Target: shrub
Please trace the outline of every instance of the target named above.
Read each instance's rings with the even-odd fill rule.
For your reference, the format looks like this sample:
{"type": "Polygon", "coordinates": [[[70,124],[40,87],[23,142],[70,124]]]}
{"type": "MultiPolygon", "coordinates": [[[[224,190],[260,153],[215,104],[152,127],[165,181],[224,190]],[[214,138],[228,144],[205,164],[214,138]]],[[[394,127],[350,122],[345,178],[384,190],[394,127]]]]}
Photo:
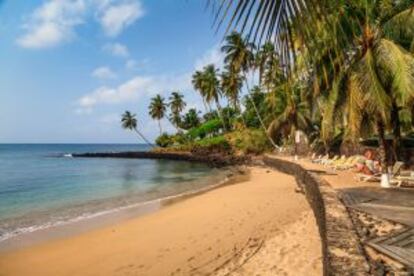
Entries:
{"type": "Polygon", "coordinates": [[[174,144],[174,141],[173,136],[168,135],[167,133],[164,133],[158,137],[155,142],[156,142],[157,145],[164,148],[170,146],[174,144]]]}
{"type": "Polygon", "coordinates": [[[174,143],[172,144],[177,145],[182,145],[188,143],[189,139],[188,138],[184,133],[181,132],[177,133],[178,134],[172,136],[172,139],[174,143]]]}
{"type": "Polygon", "coordinates": [[[230,144],[224,136],[216,136],[218,137],[207,138],[197,141],[194,143],[191,151],[194,153],[202,154],[221,153],[231,153],[232,149],[230,144]]]}
{"type": "Polygon", "coordinates": [[[262,130],[258,129],[245,129],[243,130],[237,131],[227,134],[227,138],[232,146],[236,149],[240,151],[245,154],[260,154],[266,151],[271,150],[272,147],[266,135],[262,130]]]}

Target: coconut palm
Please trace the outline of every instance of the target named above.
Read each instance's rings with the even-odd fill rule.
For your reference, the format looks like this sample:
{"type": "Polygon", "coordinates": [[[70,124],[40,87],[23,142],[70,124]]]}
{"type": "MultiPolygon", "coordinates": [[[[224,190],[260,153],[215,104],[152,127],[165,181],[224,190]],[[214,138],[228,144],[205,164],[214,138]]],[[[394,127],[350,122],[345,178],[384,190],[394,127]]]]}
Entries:
{"type": "MultiPolygon", "coordinates": [[[[207,104],[214,102],[216,105],[218,114],[224,125],[226,124],[222,115],[222,109],[219,101],[222,94],[220,87],[220,83],[218,77],[218,70],[213,63],[204,67],[202,72],[198,71],[193,75],[193,84],[195,89],[199,91],[202,96],[207,104]]],[[[227,129],[226,125],[224,128],[227,129]]]]}
{"type": "Polygon", "coordinates": [[[153,146],[137,128],[137,123],[136,114],[133,114],[129,111],[125,111],[124,114],[122,114],[121,122],[124,129],[132,130],[136,132],[148,145],[153,146]]]}
{"type": "Polygon", "coordinates": [[[184,100],[184,96],[181,93],[177,92],[172,92],[170,97],[169,98],[169,105],[171,112],[171,116],[170,120],[178,130],[181,120],[181,113],[184,109],[186,106],[186,104],[184,100]]]}
{"type": "MultiPolygon", "coordinates": [[[[376,130],[380,143],[380,150],[384,175],[388,164],[388,157],[393,154],[396,160],[401,157],[401,125],[412,121],[405,116],[412,108],[414,101],[414,57],[409,51],[411,47],[406,41],[413,41],[414,34],[411,30],[413,25],[405,27],[401,21],[403,17],[407,22],[414,20],[412,13],[412,8],[401,10],[401,4],[389,2],[386,6],[384,1],[375,1],[364,4],[352,1],[344,5],[352,8],[347,16],[353,21],[358,22],[358,26],[354,27],[353,36],[357,38],[355,42],[355,47],[347,60],[347,66],[333,67],[326,77],[329,91],[323,113],[322,136],[329,136],[329,132],[333,134],[334,118],[338,118],[338,113],[346,114],[346,119],[349,136],[355,139],[363,135],[367,128],[376,130]],[[385,134],[388,130],[392,131],[394,138],[392,152],[385,142],[385,134]]],[[[386,179],[382,184],[387,185],[386,179]]]]}
{"type": "Polygon", "coordinates": [[[255,58],[255,62],[254,66],[258,69],[259,75],[259,83],[266,88],[266,92],[270,92],[273,90],[285,80],[283,69],[280,63],[279,55],[277,53],[273,44],[267,41],[257,52],[255,58]]]}
{"type": "MultiPolygon", "coordinates": [[[[254,44],[249,42],[240,35],[242,34],[235,32],[226,37],[225,42],[221,49],[225,56],[224,61],[231,75],[241,75],[245,82],[246,88],[249,94],[251,91],[247,79],[247,75],[250,70],[255,67],[255,57],[253,52],[255,48],[254,44]]],[[[254,109],[264,131],[267,129],[256,105],[249,95],[248,96],[254,109]]],[[[273,146],[277,147],[273,140],[268,136],[269,141],[271,142],[273,146]]]]}
{"type": "Polygon", "coordinates": [[[239,97],[240,91],[243,85],[243,79],[240,75],[236,74],[234,74],[228,70],[228,68],[226,68],[227,70],[222,73],[221,76],[221,89],[232,105],[235,110],[240,111],[239,97]]]}
{"type": "Polygon", "coordinates": [[[154,119],[158,120],[158,122],[160,134],[161,136],[162,132],[161,119],[165,118],[164,117],[166,112],[166,108],[165,99],[158,94],[156,96],[151,99],[151,102],[149,108],[149,115],[154,119]]]}
{"type": "Polygon", "coordinates": [[[193,109],[189,109],[187,113],[183,116],[182,127],[183,129],[188,130],[192,128],[198,127],[200,124],[200,119],[198,115],[198,113],[196,109],[192,108],[193,109]]]}
{"type": "MultiPolygon", "coordinates": [[[[297,52],[304,48],[316,49],[312,43],[318,39],[314,31],[319,27],[332,25],[331,21],[342,19],[344,11],[341,4],[348,1],[321,1],[307,0],[295,1],[273,0],[254,0],[250,1],[238,0],[231,0],[227,1],[221,0],[215,12],[215,23],[218,28],[225,24],[228,30],[235,30],[246,35],[248,40],[256,43],[260,45],[264,42],[271,41],[275,46],[280,56],[281,62],[289,68],[294,69],[297,52]],[[300,50],[296,45],[294,41],[300,34],[301,44],[300,50]]],[[[338,48],[345,47],[353,41],[347,40],[342,41],[329,41],[329,44],[325,44],[326,48],[334,47],[338,48]]],[[[325,28],[330,36],[344,31],[347,22],[343,22],[339,29],[335,28],[325,28]]],[[[212,6],[216,6],[216,1],[209,1],[212,6]]]]}
{"type": "Polygon", "coordinates": [[[310,110],[308,104],[304,99],[300,87],[296,84],[295,86],[291,86],[286,85],[284,93],[278,93],[274,95],[276,104],[275,108],[277,111],[275,119],[273,119],[268,128],[269,135],[276,140],[290,136],[293,137],[294,133],[299,130],[306,132],[311,125],[310,114],[310,110]]]}
{"type": "Polygon", "coordinates": [[[211,110],[210,104],[206,103],[204,92],[203,88],[202,90],[203,80],[204,76],[202,71],[197,70],[192,76],[192,83],[195,90],[199,93],[202,98],[203,104],[207,113],[207,111],[210,112],[211,110]]]}

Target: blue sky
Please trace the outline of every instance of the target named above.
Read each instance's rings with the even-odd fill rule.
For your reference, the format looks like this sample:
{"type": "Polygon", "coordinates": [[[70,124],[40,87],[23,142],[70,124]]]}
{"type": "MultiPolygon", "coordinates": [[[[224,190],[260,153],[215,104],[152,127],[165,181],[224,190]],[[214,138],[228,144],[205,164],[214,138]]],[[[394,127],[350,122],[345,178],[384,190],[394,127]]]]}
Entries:
{"type": "MultiPolygon", "coordinates": [[[[171,91],[178,90],[183,92],[189,107],[202,108],[201,100],[191,87],[191,75],[195,69],[210,63],[220,64],[223,60],[218,47],[223,34],[216,34],[212,28],[212,12],[205,9],[205,1],[167,0],[29,0],[22,1],[5,0],[0,7],[0,143],[50,143],[125,143],[138,141],[134,134],[121,129],[119,122],[121,114],[127,109],[138,114],[141,130],[152,139],[158,135],[157,124],[148,117],[148,100],[158,92],[167,98],[171,91]]],[[[172,131],[172,126],[166,121],[162,121],[164,128],[172,131]]]]}

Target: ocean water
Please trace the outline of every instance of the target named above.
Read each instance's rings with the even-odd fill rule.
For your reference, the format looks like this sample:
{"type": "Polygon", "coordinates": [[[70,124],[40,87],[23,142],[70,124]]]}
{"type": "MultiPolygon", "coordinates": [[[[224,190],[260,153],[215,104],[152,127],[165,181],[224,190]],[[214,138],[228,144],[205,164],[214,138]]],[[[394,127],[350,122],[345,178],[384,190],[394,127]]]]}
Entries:
{"type": "Polygon", "coordinates": [[[145,145],[85,144],[0,144],[0,242],[20,234],[89,218],[152,200],[183,193],[196,189],[200,189],[210,184],[224,179],[225,173],[202,164],[196,163],[162,160],[94,158],[71,158],[70,153],[124,151],[140,151],[149,149],[145,145]]]}

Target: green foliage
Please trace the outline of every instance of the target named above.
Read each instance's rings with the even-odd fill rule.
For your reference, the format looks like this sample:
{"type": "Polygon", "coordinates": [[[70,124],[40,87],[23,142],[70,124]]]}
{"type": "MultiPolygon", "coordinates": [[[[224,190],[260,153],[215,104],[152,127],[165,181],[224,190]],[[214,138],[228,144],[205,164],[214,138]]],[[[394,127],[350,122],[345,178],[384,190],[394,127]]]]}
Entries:
{"type": "Polygon", "coordinates": [[[223,119],[227,127],[227,129],[231,129],[235,121],[240,113],[234,108],[232,107],[226,107],[222,109],[223,119]]]}
{"type": "Polygon", "coordinates": [[[219,132],[223,127],[223,125],[220,119],[215,119],[208,121],[196,128],[189,130],[188,135],[191,139],[195,139],[198,138],[202,139],[207,136],[211,134],[211,135],[215,135],[219,133],[219,132]]]}
{"type": "Polygon", "coordinates": [[[156,144],[161,147],[163,148],[167,147],[183,145],[187,144],[189,141],[186,135],[182,133],[178,133],[174,135],[169,135],[166,133],[161,134],[156,140],[156,144]]]}
{"type": "Polygon", "coordinates": [[[232,146],[239,151],[245,154],[259,154],[263,153],[272,149],[272,146],[267,138],[266,134],[262,130],[258,129],[245,129],[240,131],[235,131],[226,135],[227,138],[232,146]]]}
{"type": "Polygon", "coordinates": [[[191,151],[197,153],[205,153],[203,152],[210,153],[222,153],[227,152],[227,153],[232,151],[232,148],[230,144],[224,136],[215,136],[217,137],[205,138],[203,139],[195,142],[192,147],[191,151]]]}
{"type": "Polygon", "coordinates": [[[203,120],[206,121],[212,120],[215,119],[219,119],[219,117],[216,111],[213,110],[213,111],[205,113],[203,116],[203,120]]]}
{"type": "Polygon", "coordinates": [[[167,133],[163,133],[155,141],[157,145],[164,148],[170,146],[171,146],[175,143],[174,142],[173,136],[168,135],[167,133]]]}
{"type": "Polygon", "coordinates": [[[185,130],[188,130],[192,128],[198,127],[200,124],[200,119],[198,115],[198,113],[196,109],[190,109],[183,117],[179,126],[181,128],[185,130]]]}
{"type": "Polygon", "coordinates": [[[258,109],[259,113],[259,115],[263,117],[266,113],[265,106],[264,101],[265,103],[265,94],[261,92],[259,88],[255,87],[250,94],[250,95],[244,97],[243,102],[245,106],[245,110],[243,114],[246,124],[247,127],[252,128],[260,128],[260,121],[253,104],[253,102],[258,109]]]}

